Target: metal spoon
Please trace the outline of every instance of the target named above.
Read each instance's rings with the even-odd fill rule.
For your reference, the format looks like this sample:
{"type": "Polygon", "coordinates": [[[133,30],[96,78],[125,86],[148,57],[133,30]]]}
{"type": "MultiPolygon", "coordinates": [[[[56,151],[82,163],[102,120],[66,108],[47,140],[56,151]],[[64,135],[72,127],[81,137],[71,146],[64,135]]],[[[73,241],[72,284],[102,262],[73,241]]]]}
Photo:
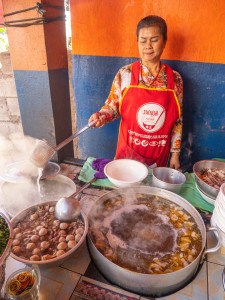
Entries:
{"type": "Polygon", "coordinates": [[[55,207],[55,217],[61,221],[69,222],[75,220],[80,214],[81,210],[80,203],[75,197],[79,194],[86,188],[94,182],[97,178],[94,177],[94,178],[87,183],[78,191],[73,194],[69,197],[64,197],[58,200],[55,207]]]}
{"type": "Polygon", "coordinates": [[[45,168],[46,165],[50,158],[58,151],[86,130],[94,125],[97,121],[98,120],[95,120],[89,123],[77,132],[72,135],[66,139],[56,146],[54,147],[47,143],[47,141],[43,140],[39,140],[31,155],[30,159],[34,165],[35,165],[40,168],[45,168]]]}

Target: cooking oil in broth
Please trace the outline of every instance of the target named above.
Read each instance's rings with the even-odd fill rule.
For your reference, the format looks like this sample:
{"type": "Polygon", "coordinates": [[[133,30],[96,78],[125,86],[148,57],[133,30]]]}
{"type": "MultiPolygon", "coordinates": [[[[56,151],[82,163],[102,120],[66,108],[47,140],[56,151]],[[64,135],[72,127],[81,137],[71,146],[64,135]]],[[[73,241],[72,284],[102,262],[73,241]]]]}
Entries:
{"type": "Polygon", "coordinates": [[[201,233],[193,217],[185,210],[180,206],[168,200],[157,196],[138,194],[137,196],[138,200],[134,204],[124,205],[125,201],[122,196],[117,196],[112,199],[104,201],[102,208],[97,207],[95,211],[92,211],[90,218],[90,231],[92,240],[99,251],[111,261],[124,268],[141,273],[160,274],[173,272],[183,268],[192,262],[198,255],[202,248],[202,238],[201,233]]]}

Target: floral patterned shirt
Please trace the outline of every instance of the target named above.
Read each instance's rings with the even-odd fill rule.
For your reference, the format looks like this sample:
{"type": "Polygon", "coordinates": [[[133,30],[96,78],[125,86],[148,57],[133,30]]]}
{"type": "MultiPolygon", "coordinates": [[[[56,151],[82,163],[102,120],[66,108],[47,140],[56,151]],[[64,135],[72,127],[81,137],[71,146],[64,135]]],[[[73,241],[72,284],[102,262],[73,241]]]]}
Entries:
{"type": "MultiPolygon", "coordinates": [[[[100,112],[105,114],[107,122],[111,122],[119,117],[119,106],[126,88],[130,85],[131,77],[131,70],[132,64],[123,67],[119,70],[115,77],[108,97],[106,101],[104,106],[100,109],[100,112]]],[[[182,111],[183,89],[183,82],[181,77],[179,73],[173,70],[174,76],[174,80],[175,86],[174,90],[178,99],[180,105],[181,111],[181,116],[176,122],[172,131],[171,136],[171,152],[180,152],[181,143],[182,127],[182,111]]],[[[161,88],[167,88],[167,78],[165,69],[165,65],[162,64],[160,72],[156,78],[151,74],[147,67],[141,64],[139,78],[139,85],[148,87],[161,88]]]]}

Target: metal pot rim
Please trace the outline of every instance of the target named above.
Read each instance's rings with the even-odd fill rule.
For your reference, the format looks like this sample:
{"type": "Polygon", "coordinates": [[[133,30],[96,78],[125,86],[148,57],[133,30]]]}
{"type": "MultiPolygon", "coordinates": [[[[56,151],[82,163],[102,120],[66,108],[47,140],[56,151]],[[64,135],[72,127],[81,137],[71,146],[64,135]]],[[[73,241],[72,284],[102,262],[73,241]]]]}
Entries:
{"type": "MultiPolygon", "coordinates": [[[[88,221],[86,216],[81,210],[81,214],[82,220],[83,220],[85,225],[84,232],[80,240],[76,245],[75,247],[65,253],[66,254],[61,255],[58,257],[44,261],[33,261],[24,259],[17,256],[13,253],[9,254],[16,260],[26,264],[29,264],[45,265],[53,263],[66,258],[71,254],[77,250],[81,245],[85,239],[88,231],[88,221]]],[[[47,202],[42,202],[38,204],[33,205],[23,210],[14,216],[11,221],[12,226],[21,219],[21,216],[25,214],[35,208],[39,206],[41,206],[51,204],[56,204],[57,201],[45,201],[47,202]]]]}
{"type": "MultiPolygon", "coordinates": [[[[198,174],[197,168],[202,165],[204,168],[201,169],[207,168],[207,164],[213,164],[217,165],[214,167],[222,165],[224,168],[225,171],[225,162],[220,161],[216,160],[202,160],[195,163],[194,162],[193,169],[194,174],[197,178],[197,179],[201,184],[203,186],[208,190],[210,189],[214,195],[214,196],[219,193],[219,189],[215,188],[216,187],[211,186],[201,179],[198,174]]],[[[203,192],[207,193],[208,194],[209,192],[203,190],[203,192]]],[[[197,182],[196,182],[197,184],[199,183],[197,182]]],[[[212,194],[211,197],[213,196],[212,194]]]]}
{"type": "MultiPolygon", "coordinates": [[[[189,209],[188,212],[194,219],[199,227],[199,223],[201,223],[202,227],[198,229],[201,231],[202,237],[202,248],[198,256],[188,265],[179,270],[172,272],[171,273],[174,274],[178,274],[184,270],[191,268],[193,264],[202,257],[202,261],[204,258],[205,254],[209,252],[213,252],[217,251],[219,246],[220,246],[220,239],[216,246],[208,250],[204,250],[206,245],[206,228],[201,216],[194,206],[189,202],[185,199],[178,195],[170,191],[155,187],[138,186],[138,187],[131,188],[135,190],[144,189],[149,191],[153,191],[154,192],[149,194],[151,194],[161,196],[165,198],[170,201],[175,202],[170,198],[174,198],[177,199],[186,204],[189,208],[195,212],[196,216],[198,216],[198,222],[197,222],[195,217],[189,209]]],[[[129,189],[125,188],[121,188],[121,189],[114,190],[107,193],[102,196],[96,201],[94,205],[97,205],[97,203],[104,200],[108,195],[113,194],[120,192],[126,191],[129,189]]],[[[88,231],[87,237],[88,235],[88,239],[99,253],[101,254],[101,256],[109,262],[122,270],[124,270],[124,268],[116,264],[103,255],[97,248],[93,242],[89,233],[88,231]]],[[[170,273],[160,274],[148,274],[140,273],[126,269],[126,271],[130,272],[134,274],[137,274],[144,277],[148,277],[150,275],[154,277],[155,276],[165,276],[169,274],[171,274],[170,273]]],[[[178,203],[181,207],[185,209],[184,206],[183,207],[181,203],[178,203]]],[[[89,212],[88,219],[91,214],[89,212]]],[[[214,227],[212,230],[216,230],[214,227]]]]}
{"type": "Polygon", "coordinates": [[[183,182],[179,183],[172,183],[161,180],[163,179],[158,178],[157,173],[156,175],[157,171],[158,170],[163,169],[167,170],[171,169],[167,167],[157,167],[152,170],[152,176],[160,182],[172,187],[173,186],[180,186],[184,184],[186,180],[186,176],[181,172],[177,170],[173,169],[172,168],[172,172],[179,174],[179,176],[181,176],[183,180],[183,182]]]}

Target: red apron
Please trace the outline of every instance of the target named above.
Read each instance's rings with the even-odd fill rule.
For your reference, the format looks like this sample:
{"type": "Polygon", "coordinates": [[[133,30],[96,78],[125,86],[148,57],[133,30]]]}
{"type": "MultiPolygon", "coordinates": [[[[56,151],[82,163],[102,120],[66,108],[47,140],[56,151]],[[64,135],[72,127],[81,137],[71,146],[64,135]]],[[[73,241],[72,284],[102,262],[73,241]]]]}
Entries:
{"type": "Polygon", "coordinates": [[[120,124],[117,148],[115,159],[124,158],[134,159],[143,162],[149,166],[155,163],[159,166],[165,166],[167,165],[170,152],[171,136],[171,132],[176,122],[180,115],[180,107],[174,89],[174,78],[173,71],[170,67],[166,65],[167,83],[168,88],[150,88],[139,86],[138,87],[140,67],[140,60],[132,64],[132,72],[130,85],[126,90],[122,99],[120,108],[121,120],[120,124]]]}

